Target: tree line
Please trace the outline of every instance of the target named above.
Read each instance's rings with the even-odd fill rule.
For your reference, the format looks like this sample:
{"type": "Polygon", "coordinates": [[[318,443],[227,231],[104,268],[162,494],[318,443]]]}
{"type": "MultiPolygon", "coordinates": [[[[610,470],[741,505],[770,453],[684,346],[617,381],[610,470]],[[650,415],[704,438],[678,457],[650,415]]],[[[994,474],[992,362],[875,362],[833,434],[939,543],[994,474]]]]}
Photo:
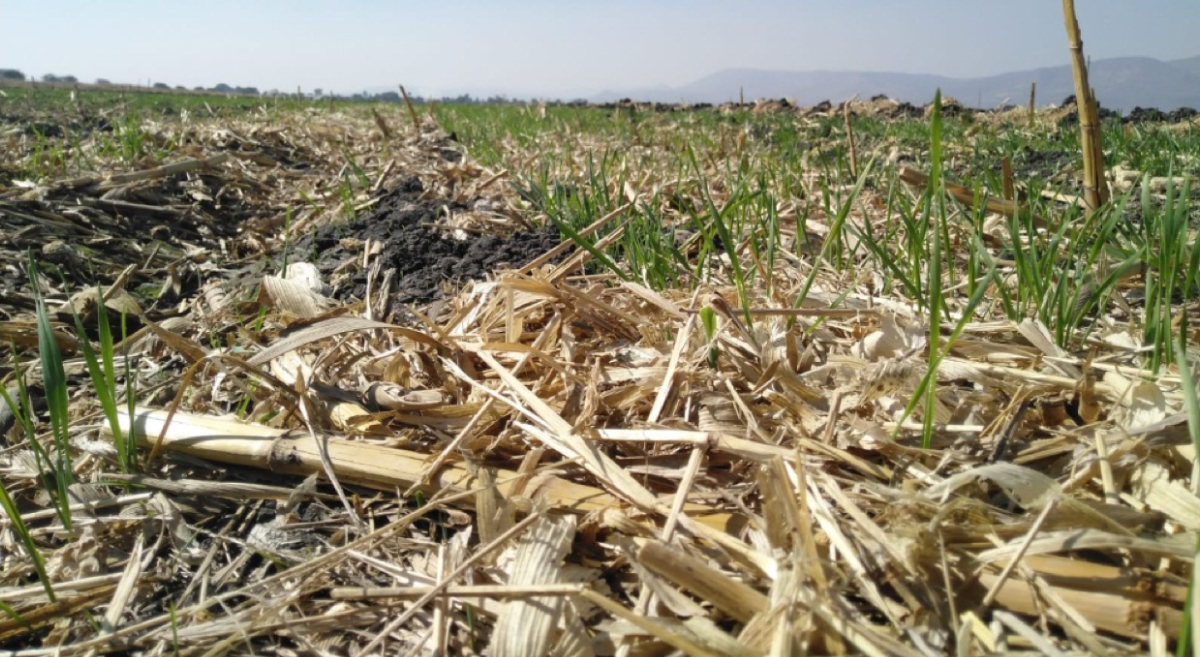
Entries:
{"type": "MultiPolygon", "coordinates": [[[[219,83],[211,87],[196,86],[190,91],[257,96],[278,97],[294,96],[315,99],[325,99],[329,98],[346,101],[381,102],[391,102],[398,103],[403,101],[401,94],[394,91],[375,93],[365,91],[356,93],[346,94],[327,93],[321,88],[314,89],[311,93],[302,93],[298,88],[295,94],[274,89],[262,91],[252,86],[236,86],[223,83],[219,83]]],[[[418,95],[410,95],[410,100],[415,103],[422,104],[430,100],[445,104],[514,104],[530,102],[529,99],[509,98],[503,95],[495,95],[488,97],[474,97],[465,93],[455,96],[444,96],[440,98],[428,98],[418,95]]],[[[25,81],[36,81],[35,76],[27,76],[20,70],[8,68],[0,68],[0,80],[25,81]]],[[[41,76],[40,81],[47,83],[79,83],[79,79],[73,75],[60,75],[48,73],[41,76]]],[[[187,91],[186,87],[179,85],[174,87],[162,82],[155,82],[150,85],[152,89],[187,91]]],[[[109,79],[99,78],[93,83],[102,86],[113,85],[109,79]]],[[[535,102],[539,99],[531,99],[535,102]]]]}

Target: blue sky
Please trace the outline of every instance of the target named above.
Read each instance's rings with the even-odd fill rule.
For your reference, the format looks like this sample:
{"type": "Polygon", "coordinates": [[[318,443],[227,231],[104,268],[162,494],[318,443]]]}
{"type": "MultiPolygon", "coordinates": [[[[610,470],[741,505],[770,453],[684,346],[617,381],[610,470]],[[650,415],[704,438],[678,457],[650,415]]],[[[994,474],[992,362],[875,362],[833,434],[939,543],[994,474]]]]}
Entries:
{"type": "MultiPolygon", "coordinates": [[[[966,77],[1069,63],[1060,1],[1054,0],[861,0],[722,2],[708,0],[643,2],[630,1],[412,2],[373,0],[201,0],[192,2],[112,0],[0,0],[0,67],[19,69],[28,74],[72,74],[87,82],[102,77],[121,82],[151,81],[194,86],[220,83],[286,90],[320,88],[345,92],[403,84],[416,92],[438,94],[464,91],[564,97],[663,84],[677,86],[725,68],[860,70],[929,73],[966,77]]],[[[1135,55],[1172,59],[1200,55],[1200,3],[1195,0],[1076,0],[1087,54],[1094,59],[1135,55]]]]}

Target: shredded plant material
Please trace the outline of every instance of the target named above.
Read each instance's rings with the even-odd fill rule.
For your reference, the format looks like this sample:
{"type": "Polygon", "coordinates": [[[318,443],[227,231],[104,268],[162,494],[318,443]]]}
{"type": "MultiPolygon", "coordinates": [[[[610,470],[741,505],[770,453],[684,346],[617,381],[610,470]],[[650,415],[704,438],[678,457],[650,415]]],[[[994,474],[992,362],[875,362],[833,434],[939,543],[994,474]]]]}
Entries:
{"type": "Polygon", "coordinates": [[[1197,207],[1184,166],[1161,188],[1126,179],[1131,204],[1091,222],[1077,208],[1078,172],[1055,169],[1070,184],[1050,189],[1035,157],[1018,162],[1017,187],[975,156],[1012,134],[1058,135],[1059,111],[945,115],[877,98],[837,107],[638,108],[422,108],[414,128],[406,109],[307,104],[240,110],[216,107],[145,119],[86,103],[61,112],[60,159],[20,127],[44,117],[32,106],[3,112],[7,168],[0,178],[1,384],[18,408],[0,401],[2,485],[19,515],[0,518],[0,644],[17,655],[188,654],[784,655],[1162,654],[1181,634],[1200,519],[1188,404],[1199,322],[1193,276],[1164,297],[1153,288],[1176,276],[1131,245],[1156,213],[1181,212],[1180,249],[1195,254],[1197,207]],[[106,413],[85,353],[110,330],[116,406],[106,413]],[[43,355],[55,343],[69,397],[68,443],[53,441],[53,367],[43,355]],[[1158,354],[1153,330],[1183,332],[1158,354]]]}

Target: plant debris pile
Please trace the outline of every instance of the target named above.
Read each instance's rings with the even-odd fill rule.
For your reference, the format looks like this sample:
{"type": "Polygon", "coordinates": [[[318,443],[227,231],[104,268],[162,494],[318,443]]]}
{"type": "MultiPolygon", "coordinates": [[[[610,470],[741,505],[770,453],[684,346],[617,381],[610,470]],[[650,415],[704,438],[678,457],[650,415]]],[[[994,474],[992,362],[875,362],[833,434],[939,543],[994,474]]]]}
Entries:
{"type": "MultiPolygon", "coordinates": [[[[387,315],[397,312],[405,305],[430,302],[472,280],[481,280],[495,270],[520,267],[558,244],[562,237],[553,225],[543,228],[523,228],[505,235],[468,233],[456,228],[448,218],[471,209],[467,204],[443,200],[425,200],[425,190],[418,178],[409,175],[380,197],[368,214],[340,224],[323,226],[297,243],[295,253],[301,257],[311,252],[321,273],[332,274],[354,259],[361,259],[361,252],[368,239],[378,245],[377,261],[382,269],[394,271],[394,281],[387,315]]],[[[356,267],[353,274],[331,295],[342,302],[365,299],[367,271],[356,267]]],[[[489,201],[475,199],[474,208],[488,208],[489,201]]]]}
{"type": "MultiPolygon", "coordinates": [[[[1069,192],[1037,197],[1037,216],[1011,179],[960,177],[1021,135],[1050,141],[1060,128],[1053,110],[1028,119],[1019,108],[982,117],[948,103],[956,122],[941,141],[941,106],[914,145],[883,119],[925,110],[879,98],[809,113],[785,103],[640,116],[585,108],[416,108],[300,102],[223,114],[201,105],[149,118],[104,114],[111,127],[73,141],[68,121],[52,143],[7,122],[0,189],[0,389],[42,391],[1,418],[0,495],[0,646],[25,657],[142,654],[734,655],[1161,654],[1182,634],[1200,516],[1187,414],[1200,320],[1193,280],[1155,259],[1163,214],[1177,210],[1178,252],[1195,248],[1197,209],[1175,177],[1144,187],[1142,230],[1114,230],[1122,216],[1082,221],[1069,192]],[[104,344],[98,320],[130,318],[124,343],[109,349],[113,372],[87,365],[85,345],[104,344]],[[42,317],[23,273],[28,248],[44,263],[38,283],[50,313],[42,317]],[[857,111],[877,137],[854,146],[843,128],[857,111]],[[554,224],[583,227],[590,249],[559,236],[554,224]],[[106,409],[96,383],[108,377],[119,403],[106,409]],[[55,385],[69,402],[65,417],[51,417],[55,385]],[[1190,330],[1173,356],[1163,354],[1176,332],[1190,330]],[[64,308],[79,301],[84,332],[64,308]]],[[[1033,150],[1018,165],[1071,176],[1065,153],[1033,150]]],[[[96,112],[72,98],[69,116],[96,112]]]]}
{"type": "MultiPolygon", "coordinates": [[[[5,304],[0,304],[0,318],[7,304],[29,307],[28,283],[22,270],[29,250],[37,257],[51,287],[65,282],[72,291],[121,280],[123,287],[156,304],[174,304],[194,295],[205,281],[228,279],[225,264],[265,255],[284,215],[279,208],[311,179],[309,169],[328,163],[320,142],[299,131],[256,121],[209,123],[128,119],[118,122],[115,134],[107,111],[78,110],[82,113],[60,124],[47,117],[39,118],[48,134],[63,134],[64,147],[49,147],[41,137],[21,141],[28,151],[25,171],[16,172],[0,193],[0,216],[4,237],[0,239],[0,262],[7,264],[0,277],[5,304]],[[79,124],[109,126],[72,141],[79,124]],[[164,162],[154,153],[172,147],[171,160],[164,162]],[[107,172],[78,170],[90,164],[107,172]]],[[[27,112],[6,117],[20,126],[23,120],[33,120],[27,112]]]]}

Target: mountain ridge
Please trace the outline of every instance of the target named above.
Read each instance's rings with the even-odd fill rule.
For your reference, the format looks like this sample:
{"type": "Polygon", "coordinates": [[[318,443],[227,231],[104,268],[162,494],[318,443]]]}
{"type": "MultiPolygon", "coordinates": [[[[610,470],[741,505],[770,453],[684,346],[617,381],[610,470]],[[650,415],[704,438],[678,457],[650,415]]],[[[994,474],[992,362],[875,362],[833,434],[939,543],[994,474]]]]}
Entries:
{"type": "MultiPolygon", "coordinates": [[[[602,92],[588,99],[597,102],[609,102],[625,98],[648,102],[719,103],[738,99],[739,93],[747,100],[763,98],[790,98],[803,106],[827,100],[837,102],[858,94],[863,97],[884,94],[901,101],[926,103],[937,89],[969,106],[993,107],[1004,104],[1022,105],[1028,102],[1030,83],[1037,83],[1036,101],[1039,105],[1056,104],[1074,93],[1071,66],[1061,65],[969,78],[959,78],[930,74],[854,71],[805,71],[734,68],[718,71],[679,87],[657,87],[602,92]]],[[[1136,107],[1154,107],[1164,110],[1200,106],[1200,56],[1166,61],[1145,57],[1123,57],[1093,61],[1089,69],[1089,79],[1101,106],[1127,113],[1136,107]]]]}

